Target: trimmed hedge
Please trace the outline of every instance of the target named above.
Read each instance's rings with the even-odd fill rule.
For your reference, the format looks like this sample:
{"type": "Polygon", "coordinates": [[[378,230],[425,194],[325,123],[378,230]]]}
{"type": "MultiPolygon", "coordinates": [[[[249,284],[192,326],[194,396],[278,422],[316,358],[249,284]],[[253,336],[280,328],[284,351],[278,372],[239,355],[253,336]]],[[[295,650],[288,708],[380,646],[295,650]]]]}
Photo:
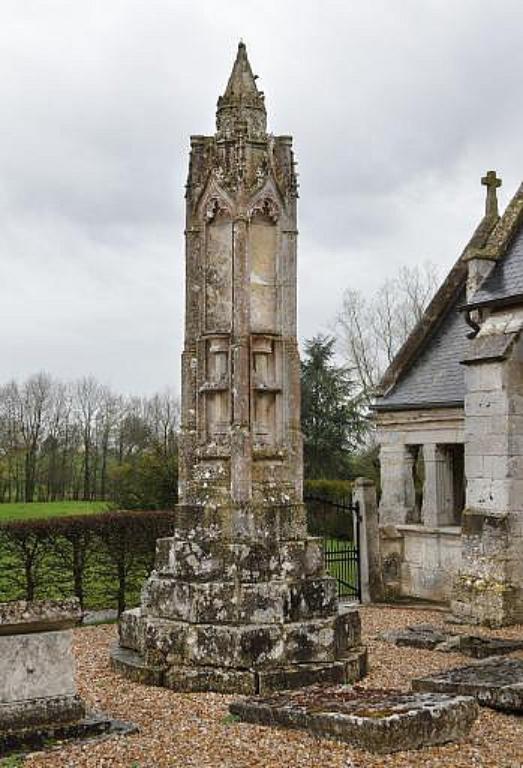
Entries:
{"type": "Polygon", "coordinates": [[[83,608],[94,609],[116,607],[119,613],[138,602],[140,590],[144,580],[154,565],[156,539],[173,534],[175,514],[171,511],[120,511],[25,521],[10,521],[0,524],[0,602],[21,599],[28,600],[76,596],[83,608]]]}
{"type": "Polygon", "coordinates": [[[353,539],[353,516],[351,512],[341,508],[350,504],[352,499],[352,483],[344,480],[315,479],[304,481],[304,497],[306,505],[309,533],[316,536],[321,536],[336,539],[353,539]]]}

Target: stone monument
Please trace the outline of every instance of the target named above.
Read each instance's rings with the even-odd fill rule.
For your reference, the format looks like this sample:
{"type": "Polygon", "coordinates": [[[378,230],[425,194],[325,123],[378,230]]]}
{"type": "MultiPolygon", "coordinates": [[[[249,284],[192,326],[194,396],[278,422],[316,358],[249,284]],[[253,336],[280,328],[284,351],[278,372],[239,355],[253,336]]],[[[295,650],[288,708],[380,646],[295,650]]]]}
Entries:
{"type": "Polygon", "coordinates": [[[102,714],[89,712],[77,692],[74,674],[74,660],[72,646],[72,628],[81,622],[82,614],[78,601],[74,598],[60,601],[47,600],[34,602],[20,601],[0,604],[0,755],[13,750],[45,747],[49,741],[76,738],[89,738],[115,733],[129,733],[135,730],[134,726],[114,721],[102,714]]]}
{"type": "Polygon", "coordinates": [[[360,619],[355,608],[339,609],[336,581],[324,573],[321,541],[307,536],[306,513],[302,498],[302,438],[300,428],[300,366],[296,334],[296,297],[297,183],[291,137],[267,134],[264,96],[258,89],[242,42],[230,78],[217,109],[217,129],[214,136],[192,136],[186,199],[186,305],[185,344],[182,359],[182,433],[180,439],[180,484],[174,537],[158,541],[156,567],[143,590],[141,607],[124,613],[120,622],[120,644],[112,653],[113,666],[131,678],[176,689],[254,693],[326,680],[337,683],[362,676],[366,654],[360,646],[360,619]]]}

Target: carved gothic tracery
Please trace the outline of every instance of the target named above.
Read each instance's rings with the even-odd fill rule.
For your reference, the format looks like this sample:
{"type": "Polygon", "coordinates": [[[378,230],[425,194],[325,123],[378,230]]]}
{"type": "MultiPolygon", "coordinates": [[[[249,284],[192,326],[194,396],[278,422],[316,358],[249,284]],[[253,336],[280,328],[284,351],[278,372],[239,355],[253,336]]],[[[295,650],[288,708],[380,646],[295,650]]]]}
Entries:
{"type": "Polygon", "coordinates": [[[280,216],[280,208],[277,202],[272,196],[267,195],[259,198],[251,207],[249,213],[251,218],[252,218],[258,215],[268,217],[275,224],[280,216]]]}
{"type": "Polygon", "coordinates": [[[230,210],[226,203],[217,195],[212,195],[206,202],[204,208],[204,218],[207,223],[209,223],[215,219],[217,215],[230,216],[230,210]]]}

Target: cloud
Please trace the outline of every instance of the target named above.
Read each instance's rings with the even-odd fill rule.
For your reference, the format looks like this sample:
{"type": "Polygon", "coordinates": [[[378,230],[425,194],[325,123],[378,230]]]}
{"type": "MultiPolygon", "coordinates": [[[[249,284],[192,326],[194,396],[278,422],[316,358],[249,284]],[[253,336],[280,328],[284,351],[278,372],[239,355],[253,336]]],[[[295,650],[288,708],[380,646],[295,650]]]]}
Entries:
{"type": "Polygon", "coordinates": [[[496,168],[504,178],[503,199],[507,200],[522,179],[523,151],[520,138],[523,109],[519,95],[523,50],[519,41],[523,12],[520,2],[404,0],[400,5],[381,0],[317,3],[233,0],[218,7],[212,2],[93,0],[87,5],[59,0],[5,0],[0,37],[2,123],[0,127],[0,267],[2,319],[0,327],[4,380],[43,368],[66,379],[91,373],[121,391],[152,391],[177,384],[182,340],[184,191],[190,133],[212,133],[216,100],[225,85],[240,36],[247,42],[251,63],[266,94],[271,130],[294,135],[300,175],[300,331],[305,337],[327,328],[345,286],[370,292],[401,265],[431,258],[444,270],[451,265],[482,212],[483,194],[478,179],[487,168],[496,168]]]}

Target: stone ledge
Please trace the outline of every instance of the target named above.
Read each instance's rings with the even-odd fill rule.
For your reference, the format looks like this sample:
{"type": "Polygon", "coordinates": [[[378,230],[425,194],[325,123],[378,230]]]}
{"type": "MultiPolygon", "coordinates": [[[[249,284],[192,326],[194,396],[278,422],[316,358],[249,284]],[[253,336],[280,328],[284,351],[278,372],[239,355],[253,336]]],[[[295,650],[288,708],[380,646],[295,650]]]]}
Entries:
{"type": "Polygon", "coordinates": [[[85,707],[80,697],[76,695],[52,696],[54,697],[0,703],[0,732],[29,727],[37,727],[52,724],[62,724],[83,719],[85,715],[85,707]]]}
{"type": "Polygon", "coordinates": [[[82,611],[77,597],[63,600],[21,601],[14,601],[6,603],[0,603],[0,636],[37,633],[47,631],[54,631],[71,628],[80,624],[82,619],[82,611]]]}
{"type": "Polygon", "coordinates": [[[294,693],[286,693],[263,699],[250,699],[232,703],[229,708],[231,713],[246,722],[269,726],[282,726],[290,728],[307,730],[316,736],[343,741],[361,749],[383,754],[460,740],[467,735],[478,714],[478,707],[473,698],[420,693],[409,693],[356,689],[345,686],[313,686],[294,693]]]}
{"type": "Polygon", "coordinates": [[[508,658],[490,658],[467,666],[455,668],[441,673],[414,679],[411,686],[414,691],[424,691],[471,696],[475,697],[480,705],[513,713],[523,713],[523,660],[508,658]]]}
{"type": "Polygon", "coordinates": [[[253,502],[244,504],[212,506],[178,504],[175,510],[175,535],[185,539],[216,541],[244,541],[249,542],[274,540],[298,540],[306,538],[307,530],[305,504],[301,503],[278,504],[274,503],[266,504],[253,502]]]}
{"type": "Polygon", "coordinates": [[[54,723],[46,726],[7,731],[0,730],[0,755],[5,755],[11,752],[18,752],[24,750],[39,751],[44,749],[52,742],[58,742],[74,740],[103,738],[112,735],[126,735],[135,733],[139,730],[135,725],[112,719],[101,713],[91,713],[81,719],[71,723],[63,724],[54,723]]]}

